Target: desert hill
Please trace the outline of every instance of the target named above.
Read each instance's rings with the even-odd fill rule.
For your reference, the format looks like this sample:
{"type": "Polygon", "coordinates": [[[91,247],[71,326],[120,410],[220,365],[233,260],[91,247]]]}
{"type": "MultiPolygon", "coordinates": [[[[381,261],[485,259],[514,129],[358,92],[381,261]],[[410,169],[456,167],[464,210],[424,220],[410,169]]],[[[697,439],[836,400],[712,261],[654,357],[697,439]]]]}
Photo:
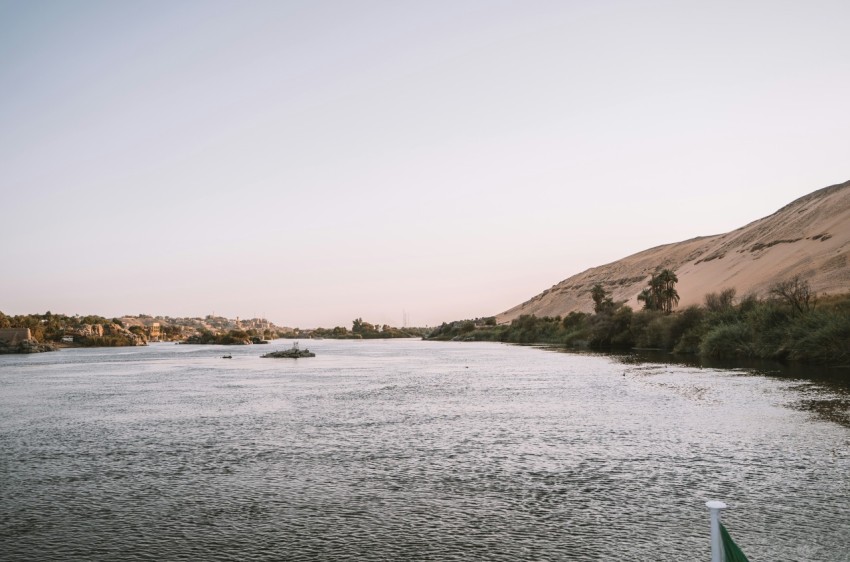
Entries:
{"type": "Polygon", "coordinates": [[[850,181],[815,191],[794,201],[772,214],[726,234],[702,237],[652,248],[611,263],[590,269],[566,279],[525,302],[496,316],[499,323],[509,322],[522,314],[545,316],[564,315],[572,311],[592,311],[592,303],[589,292],[594,284],[601,283],[605,289],[612,292],[615,301],[624,301],[635,310],[641,307],[636,297],[646,285],[652,273],[659,267],[672,269],[678,277],[679,308],[702,303],[705,294],[729,287],[735,288],[739,296],[748,294],[763,295],[773,283],[798,276],[808,281],[815,293],[840,293],[850,291],[850,265],[847,260],[850,249],[850,181]]]}

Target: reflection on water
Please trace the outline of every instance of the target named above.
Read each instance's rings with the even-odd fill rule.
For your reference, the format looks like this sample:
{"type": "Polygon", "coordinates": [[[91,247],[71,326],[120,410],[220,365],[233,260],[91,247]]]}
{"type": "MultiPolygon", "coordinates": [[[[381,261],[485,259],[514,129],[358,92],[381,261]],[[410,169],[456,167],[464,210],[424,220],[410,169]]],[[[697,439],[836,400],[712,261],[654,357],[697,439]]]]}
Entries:
{"type": "Polygon", "coordinates": [[[613,357],[552,353],[534,348],[472,343],[316,341],[309,346],[318,356],[307,360],[260,360],[261,353],[289,346],[285,341],[257,348],[228,348],[234,359],[221,360],[223,347],[156,345],[141,349],[78,349],[37,356],[0,356],[0,551],[4,560],[130,559],[411,560],[696,560],[709,558],[706,499],[721,498],[731,504],[724,520],[751,560],[850,560],[850,495],[846,384],[828,377],[667,363],[647,357],[613,357]]]}
{"type": "Polygon", "coordinates": [[[642,351],[612,356],[625,363],[661,363],[691,367],[736,371],[789,381],[794,380],[799,397],[797,402],[791,406],[810,413],[824,420],[850,427],[850,367],[831,367],[794,364],[785,364],[764,360],[728,360],[705,358],[694,356],[680,356],[658,351],[642,351]]]}

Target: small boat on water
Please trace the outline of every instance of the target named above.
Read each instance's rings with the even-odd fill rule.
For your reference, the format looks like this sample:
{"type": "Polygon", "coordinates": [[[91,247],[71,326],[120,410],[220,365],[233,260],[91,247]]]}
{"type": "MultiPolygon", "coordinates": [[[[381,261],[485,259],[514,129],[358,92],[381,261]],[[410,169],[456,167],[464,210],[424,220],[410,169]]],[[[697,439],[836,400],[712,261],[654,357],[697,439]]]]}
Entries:
{"type": "Polygon", "coordinates": [[[232,359],[232,355],[229,354],[227,355],[222,356],[222,358],[227,359],[232,359]]]}
{"type": "Polygon", "coordinates": [[[289,349],[268,353],[261,356],[263,358],[296,358],[315,357],[315,353],[311,352],[307,349],[300,349],[297,341],[289,349]]]}

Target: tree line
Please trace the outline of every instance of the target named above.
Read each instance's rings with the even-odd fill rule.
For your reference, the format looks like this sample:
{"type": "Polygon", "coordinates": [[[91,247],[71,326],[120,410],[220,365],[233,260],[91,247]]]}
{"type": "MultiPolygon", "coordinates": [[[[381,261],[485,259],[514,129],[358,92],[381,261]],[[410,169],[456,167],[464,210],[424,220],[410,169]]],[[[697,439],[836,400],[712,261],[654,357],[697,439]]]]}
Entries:
{"type": "Polygon", "coordinates": [[[315,338],[340,339],[385,339],[423,337],[429,333],[428,329],[413,327],[397,328],[386,324],[380,325],[367,322],[360,317],[352,320],[352,326],[350,330],[343,326],[337,326],[333,328],[318,328],[307,330],[296,329],[289,333],[280,336],[292,339],[315,338]]]}
{"type": "Polygon", "coordinates": [[[705,295],[702,304],[674,311],[680,299],[674,285],[679,281],[671,270],[660,270],[651,276],[647,286],[637,297],[644,307],[638,311],[615,301],[601,283],[588,290],[593,303],[593,313],[571,312],[565,316],[546,316],[522,315],[506,325],[497,326],[488,319],[465,320],[443,324],[432,332],[429,339],[468,341],[497,341],[528,344],[538,343],[602,350],[654,349],[680,354],[694,354],[717,358],[754,358],[836,365],[850,365],[850,294],[818,298],[805,280],[798,277],[774,283],[763,298],[747,295],[739,298],[732,287],[705,295]]]}

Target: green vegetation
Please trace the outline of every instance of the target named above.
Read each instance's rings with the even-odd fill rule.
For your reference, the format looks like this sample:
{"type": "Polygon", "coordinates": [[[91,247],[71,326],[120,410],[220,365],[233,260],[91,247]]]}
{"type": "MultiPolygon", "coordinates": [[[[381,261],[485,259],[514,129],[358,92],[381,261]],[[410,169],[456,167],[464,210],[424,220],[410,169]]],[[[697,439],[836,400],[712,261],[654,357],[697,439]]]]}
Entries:
{"type": "Polygon", "coordinates": [[[458,321],[443,324],[432,332],[428,339],[463,341],[496,341],[527,344],[534,343],[603,350],[622,349],[656,349],[681,354],[695,354],[715,358],[766,359],[832,365],[850,365],[850,294],[816,298],[805,281],[798,278],[780,282],[772,286],[766,298],[760,299],[750,296],[738,300],[733,288],[706,295],[702,306],[690,306],[676,312],[671,312],[679,299],[675,289],[676,279],[661,272],[655,275],[643,295],[644,309],[636,312],[621,303],[615,303],[599,283],[590,290],[595,313],[572,312],[565,317],[523,315],[506,325],[496,326],[493,318],[458,321]]]}
{"type": "Polygon", "coordinates": [[[424,337],[430,332],[426,328],[398,328],[387,325],[374,325],[364,321],[361,317],[353,320],[351,331],[341,325],[331,329],[319,328],[308,330],[296,329],[280,336],[292,339],[315,338],[340,339],[382,339],[424,337]]]}
{"type": "Polygon", "coordinates": [[[204,318],[177,318],[153,316],[143,314],[110,319],[98,316],[69,316],[48,312],[44,314],[8,316],[0,312],[0,328],[29,328],[33,339],[39,342],[53,342],[71,346],[108,346],[143,345],[149,341],[176,341],[188,344],[210,344],[229,345],[260,344],[276,338],[378,339],[424,337],[431,331],[424,328],[397,328],[386,325],[374,325],[359,318],[355,319],[350,330],[344,327],[325,329],[305,330],[280,328],[264,319],[232,320],[222,317],[209,315],[204,318]]]}
{"type": "Polygon", "coordinates": [[[209,330],[201,330],[199,333],[188,337],[183,343],[190,344],[208,344],[231,345],[248,345],[252,343],[252,337],[248,331],[240,330],[232,330],[222,333],[215,333],[209,330]]]}
{"type": "Polygon", "coordinates": [[[668,269],[662,269],[652,276],[648,287],[643,290],[638,296],[638,300],[644,302],[644,310],[659,310],[668,314],[672,312],[672,309],[679,303],[679,296],[675,288],[678,279],[674,272],[668,269]]]}

